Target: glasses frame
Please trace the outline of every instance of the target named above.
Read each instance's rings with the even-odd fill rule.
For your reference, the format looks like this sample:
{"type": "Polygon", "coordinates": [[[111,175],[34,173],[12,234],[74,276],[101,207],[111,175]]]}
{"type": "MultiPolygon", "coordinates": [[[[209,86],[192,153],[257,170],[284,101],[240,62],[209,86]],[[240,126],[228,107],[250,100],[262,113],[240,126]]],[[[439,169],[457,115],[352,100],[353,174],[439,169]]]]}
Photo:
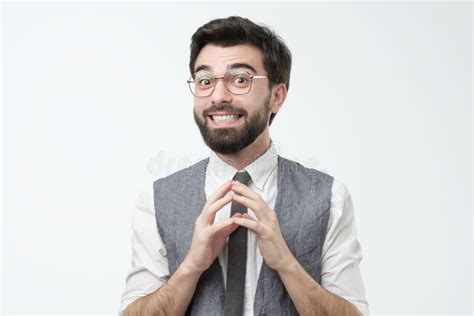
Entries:
{"type": "Polygon", "coordinates": [[[250,78],[250,85],[248,91],[244,93],[235,93],[231,91],[230,90],[225,80],[226,75],[230,74],[230,72],[225,72],[224,76],[218,77],[214,77],[215,82],[213,86],[208,95],[201,96],[197,96],[193,91],[191,84],[195,84],[195,80],[193,78],[195,77],[196,73],[192,74],[189,80],[187,80],[188,85],[190,90],[194,97],[199,98],[203,98],[211,96],[214,91],[217,84],[217,80],[223,80],[224,85],[228,92],[234,95],[245,95],[249,93],[250,93],[251,89],[252,89],[253,79],[269,79],[268,76],[258,75],[252,75],[248,72],[244,71],[250,78]]]}

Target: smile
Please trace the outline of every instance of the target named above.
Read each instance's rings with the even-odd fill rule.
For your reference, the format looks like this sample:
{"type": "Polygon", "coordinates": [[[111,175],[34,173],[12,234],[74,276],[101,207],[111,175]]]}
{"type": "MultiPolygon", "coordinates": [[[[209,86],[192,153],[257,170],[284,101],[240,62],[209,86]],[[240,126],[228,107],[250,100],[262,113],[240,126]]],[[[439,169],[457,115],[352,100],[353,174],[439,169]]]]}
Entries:
{"type": "Polygon", "coordinates": [[[241,114],[240,114],[218,113],[220,114],[215,113],[217,114],[212,114],[208,116],[210,119],[210,124],[215,127],[231,127],[240,124],[241,118],[245,115],[241,114]]]}
{"type": "Polygon", "coordinates": [[[229,122],[238,120],[243,115],[210,115],[211,119],[217,122],[229,122]]]}

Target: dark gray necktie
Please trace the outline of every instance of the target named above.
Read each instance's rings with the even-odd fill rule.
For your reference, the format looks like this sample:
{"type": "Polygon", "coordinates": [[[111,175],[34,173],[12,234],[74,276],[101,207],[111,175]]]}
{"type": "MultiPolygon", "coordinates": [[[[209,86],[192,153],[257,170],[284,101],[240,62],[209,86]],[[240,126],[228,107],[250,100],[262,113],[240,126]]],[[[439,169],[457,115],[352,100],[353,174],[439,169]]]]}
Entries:
{"type": "MultiPolygon", "coordinates": [[[[243,227],[239,227],[229,236],[228,249],[227,272],[227,279],[226,284],[224,316],[242,316],[243,312],[243,306],[245,287],[246,261],[247,257],[247,228],[243,227]]],[[[231,205],[231,212],[230,216],[232,216],[236,213],[246,214],[248,209],[244,206],[234,201],[231,205]]],[[[234,179],[246,185],[250,182],[250,176],[246,171],[236,173],[234,179]]]]}

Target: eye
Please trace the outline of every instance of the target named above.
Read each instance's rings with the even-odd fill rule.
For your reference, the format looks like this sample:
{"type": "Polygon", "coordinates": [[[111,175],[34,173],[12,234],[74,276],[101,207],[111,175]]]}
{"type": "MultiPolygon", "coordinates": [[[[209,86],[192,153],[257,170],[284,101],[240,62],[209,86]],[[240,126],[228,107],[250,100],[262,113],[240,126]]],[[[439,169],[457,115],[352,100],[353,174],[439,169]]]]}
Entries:
{"type": "Polygon", "coordinates": [[[202,78],[204,79],[198,79],[198,82],[200,86],[207,86],[212,84],[211,80],[207,78],[202,78]]]}
{"type": "Polygon", "coordinates": [[[201,89],[206,89],[211,87],[214,85],[215,81],[213,74],[207,71],[200,71],[196,73],[195,73],[194,77],[195,87],[201,89]]]}
{"type": "Polygon", "coordinates": [[[232,80],[233,84],[238,85],[247,85],[249,81],[249,80],[248,76],[244,75],[235,75],[232,80]]]}

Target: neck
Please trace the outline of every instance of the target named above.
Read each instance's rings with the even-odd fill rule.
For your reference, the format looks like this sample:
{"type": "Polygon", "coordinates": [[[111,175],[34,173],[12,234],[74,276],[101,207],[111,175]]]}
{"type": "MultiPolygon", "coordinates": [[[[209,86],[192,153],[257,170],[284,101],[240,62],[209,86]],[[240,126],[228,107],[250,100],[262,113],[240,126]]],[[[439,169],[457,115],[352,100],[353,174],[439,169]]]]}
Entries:
{"type": "Polygon", "coordinates": [[[224,161],[238,170],[242,170],[243,169],[257,159],[262,155],[269,149],[271,141],[269,135],[268,128],[257,137],[253,143],[244,148],[239,152],[235,154],[227,155],[216,153],[218,157],[224,161]]]}

